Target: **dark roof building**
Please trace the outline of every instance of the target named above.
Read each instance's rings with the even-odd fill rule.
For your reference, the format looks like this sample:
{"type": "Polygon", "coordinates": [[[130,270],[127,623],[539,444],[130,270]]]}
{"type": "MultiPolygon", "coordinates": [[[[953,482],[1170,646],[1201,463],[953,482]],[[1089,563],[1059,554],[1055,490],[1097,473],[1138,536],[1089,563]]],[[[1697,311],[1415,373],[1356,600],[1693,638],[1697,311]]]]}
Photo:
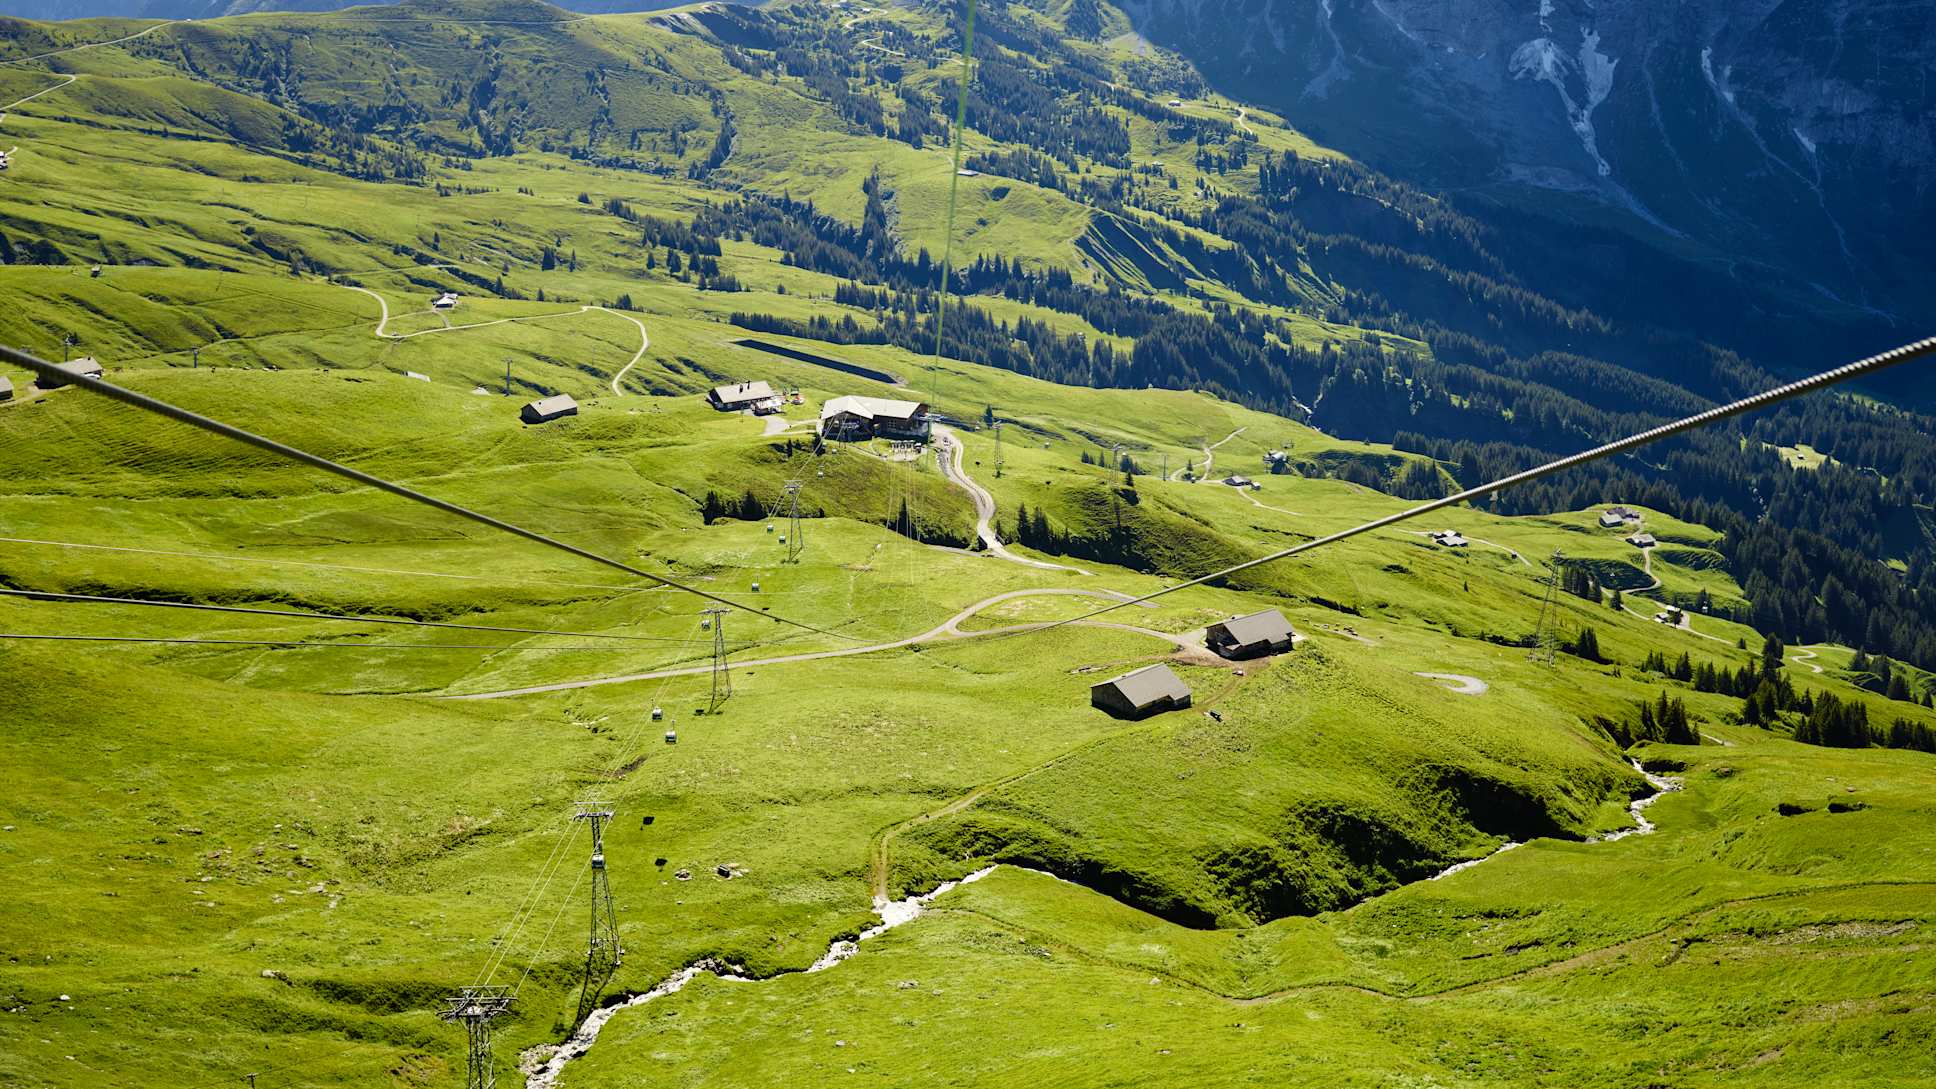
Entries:
{"type": "MultiPolygon", "coordinates": [[[[60,370],[72,375],[77,375],[100,379],[104,373],[102,365],[91,357],[82,357],[58,365],[60,370]]],[[[39,388],[45,390],[58,388],[71,384],[67,379],[42,375],[35,381],[39,388]]]]}
{"type": "Polygon", "coordinates": [[[578,406],[574,399],[564,393],[530,402],[521,409],[521,418],[525,424],[543,423],[578,413],[578,406]]]}
{"type": "Polygon", "coordinates": [[[1135,719],[1190,706],[1192,692],[1166,664],[1158,663],[1119,676],[1092,686],[1092,705],[1116,717],[1135,719]]]}
{"type": "Polygon", "coordinates": [[[1638,548],[1646,549],[1655,547],[1657,543],[1655,536],[1650,533],[1640,532],[1626,538],[1627,542],[1638,548]]]}
{"type": "Polygon", "coordinates": [[[1206,631],[1206,646],[1226,659],[1242,659],[1284,652],[1292,648],[1295,638],[1292,627],[1277,609],[1269,609],[1209,625],[1206,631]]]}
{"type": "Polygon", "coordinates": [[[713,388],[708,395],[709,402],[717,409],[724,411],[777,411],[781,403],[781,398],[765,380],[730,384],[713,388]]]}

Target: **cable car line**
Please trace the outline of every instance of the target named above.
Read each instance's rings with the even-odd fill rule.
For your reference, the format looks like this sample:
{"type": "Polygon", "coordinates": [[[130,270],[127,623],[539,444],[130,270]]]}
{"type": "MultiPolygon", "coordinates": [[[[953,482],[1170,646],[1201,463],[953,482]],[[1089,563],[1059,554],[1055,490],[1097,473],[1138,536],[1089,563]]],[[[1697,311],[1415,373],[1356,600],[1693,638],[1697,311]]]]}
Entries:
{"type": "Polygon", "coordinates": [[[1092,618],[1126,607],[1133,606],[1334,543],[1577,466],[1602,459],[1691,430],[1936,353],[1935,335],[1726,404],[1447,496],[1325,536],[1255,558],[1136,597],[1128,597],[1082,614],[1009,634],[1038,633],[1092,618]]]}
{"type": "Polygon", "coordinates": [[[34,372],[37,376],[76,386],[143,410],[265,451],[522,538],[756,616],[763,616],[782,624],[849,641],[860,641],[857,637],[782,616],[647,571],[618,560],[351,467],[98,378],[73,373],[29,353],[0,344],[0,358],[34,372]]]}
{"type": "Polygon", "coordinates": [[[683,643],[679,637],[598,633],[416,620],[407,618],[368,616],[160,600],[5,588],[0,587],[0,595],[43,601],[147,606],[277,617],[518,634],[661,643],[683,643]]]}

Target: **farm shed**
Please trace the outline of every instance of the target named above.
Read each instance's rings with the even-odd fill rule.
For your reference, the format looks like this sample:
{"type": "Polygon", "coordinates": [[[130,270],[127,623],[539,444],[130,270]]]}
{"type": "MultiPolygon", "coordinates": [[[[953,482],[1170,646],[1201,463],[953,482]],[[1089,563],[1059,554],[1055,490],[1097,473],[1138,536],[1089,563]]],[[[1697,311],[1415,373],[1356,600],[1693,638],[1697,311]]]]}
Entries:
{"type": "Polygon", "coordinates": [[[1627,542],[1638,548],[1645,549],[1655,547],[1658,542],[1652,533],[1641,532],[1626,538],[1627,542]]]}
{"type": "Polygon", "coordinates": [[[528,403],[521,409],[521,418],[525,424],[543,423],[578,413],[578,405],[570,395],[560,394],[528,403]]]}
{"type": "MultiPolygon", "coordinates": [[[[84,376],[98,379],[103,377],[104,371],[102,365],[91,357],[83,357],[60,364],[58,368],[68,374],[84,376]]],[[[44,390],[59,388],[71,384],[65,379],[43,375],[37,379],[37,385],[44,390]]]]}
{"type": "Polygon", "coordinates": [[[1091,705],[1116,717],[1133,719],[1190,706],[1191,691],[1167,664],[1157,663],[1119,676],[1092,686],[1091,705]]]}
{"type": "Polygon", "coordinates": [[[1269,609],[1209,625],[1206,631],[1206,646],[1222,657],[1234,660],[1284,652],[1291,649],[1295,640],[1293,629],[1281,612],[1275,609],[1269,609]]]}

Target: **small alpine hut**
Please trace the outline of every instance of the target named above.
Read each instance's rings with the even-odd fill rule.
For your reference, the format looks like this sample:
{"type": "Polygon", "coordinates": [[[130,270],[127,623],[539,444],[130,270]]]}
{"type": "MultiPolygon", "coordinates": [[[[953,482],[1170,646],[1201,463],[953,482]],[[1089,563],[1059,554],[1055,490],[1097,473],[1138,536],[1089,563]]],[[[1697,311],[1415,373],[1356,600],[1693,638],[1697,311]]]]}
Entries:
{"type": "Polygon", "coordinates": [[[1119,718],[1139,719],[1166,711],[1188,707],[1191,702],[1191,691],[1167,664],[1157,663],[1091,686],[1091,705],[1119,718]]]}
{"type": "Polygon", "coordinates": [[[709,402],[719,411],[749,411],[761,415],[777,412],[781,406],[781,398],[766,381],[754,381],[729,384],[713,388],[708,395],[709,402]]]}
{"type": "Polygon", "coordinates": [[[928,406],[924,403],[844,394],[824,402],[819,424],[820,434],[826,439],[853,440],[874,437],[902,440],[925,441],[929,438],[931,425],[928,406]]]}
{"type": "Polygon", "coordinates": [[[455,292],[444,292],[431,304],[434,311],[448,311],[453,309],[458,305],[459,297],[455,292]]]}
{"type": "Polygon", "coordinates": [[[1626,538],[1627,542],[1637,548],[1645,549],[1654,548],[1657,544],[1656,536],[1646,532],[1640,532],[1626,538]]]}
{"type": "Polygon", "coordinates": [[[1258,657],[1290,650],[1295,640],[1293,629],[1282,613],[1274,608],[1208,625],[1206,632],[1206,646],[1221,657],[1234,660],[1258,657]]]}
{"type": "Polygon", "coordinates": [[[0,401],[8,401],[13,399],[14,395],[14,388],[11,379],[4,376],[0,376],[0,401]]]}
{"type": "MultiPolygon", "coordinates": [[[[89,377],[98,379],[103,377],[104,371],[102,365],[92,357],[82,357],[59,364],[59,369],[67,374],[89,377]]],[[[37,386],[44,391],[70,385],[68,379],[43,375],[36,380],[37,386]]]]}
{"type": "Polygon", "coordinates": [[[527,424],[539,424],[578,414],[579,407],[573,398],[565,393],[529,402],[521,409],[521,420],[527,424]]]}
{"type": "Polygon", "coordinates": [[[1627,520],[1614,510],[1602,511],[1599,517],[1599,525],[1603,528],[1612,529],[1624,527],[1627,520]]]}

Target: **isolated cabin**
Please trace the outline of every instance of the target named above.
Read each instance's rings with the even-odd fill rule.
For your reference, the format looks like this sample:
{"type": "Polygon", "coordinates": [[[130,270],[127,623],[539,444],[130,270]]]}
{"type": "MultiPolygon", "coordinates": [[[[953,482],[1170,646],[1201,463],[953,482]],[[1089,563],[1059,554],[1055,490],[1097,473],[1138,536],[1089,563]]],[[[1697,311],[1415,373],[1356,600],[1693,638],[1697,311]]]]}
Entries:
{"type": "Polygon", "coordinates": [[[1468,547],[1469,543],[1457,530],[1435,531],[1430,535],[1432,539],[1443,547],[1454,548],[1468,547]]]}
{"type": "Polygon", "coordinates": [[[1657,541],[1652,533],[1641,532],[1626,538],[1627,542],[1638,548],[1644,549],[1656,547],[1657,541]]]}
{"type": "Polygon", "coordinates": [[[820,434],[827,439],[854,440],[875,437],[904,440],[927,441],[931,426],[928,406],[924,403],[851,395],[832,398],[823,405],[819,424],[820,434]]]}
{"type": "Polygon", "coordinates": [[[1293,629],[1284,616],[1277,609],[1269,609],[1209,625],[1206,631],[1206,647],[1227,659],[1241,659],[1285,652],[1291,649],[1295,640],[1293,629]]]}
{"type": "Polygon", "coordinates": [[[723,411],[751,411],[757,414],[768,414],[779,411],[782,399],[765,380],[731,384],[713,388],[708,395],[709,402],[717,409],[723,411]]]}
{"type": "Polygon", "coordinates": [[[1091,705],[1116,717],[1134,719],[1190,706],[1192,692],[1166,664],[1158,663],[1119,676],[1092,686],[1091,705]]]}
{"type": "Polygon", "coordinates": [[[1627,520],[1615,511],[1610,510],[1601,513],[1599,517],[1599,525],[1603,528],[1623,528],[1627,520]]]}
{"type": "MultiPolygon", "coordinates": [[[[58,365],[58,369],[68,374],[89,377],[98,379],[103,377],[104,371],[102,365],[91,357],[82,357],[58,365]]],[[[37,379],[36,384],[43,390],[59,388],[71,384],[66,378],[44,375],[37,379]]]]}
{"type": "Polygon", "coordinates": [[[434,310],[451,310],[458,304],[459,298],[455,293],[445,292],[432,304],[434,310]]]}
{"type": "Polygon", "coordinates": [[[529,402],[521,409],[521,418],[525,424],[544,423],[564,417],[578,414],[579,407],[573,398],[568,395],[562,394],[529,402]]]}
{"type": "Polygon", "coordinates": [[[12,400],[14,396],[14,388],[11,379],[4,376],[0,376],[0,401],[5,401],[12,400]]]}
{"type": "Polygon", "coordinates": [[[1230,487],[1242,488],[1251,486],[1253,482],[1250,478],[1242,475],[1233,474],[1226,477],[1222,482],[1230,487]]]}

